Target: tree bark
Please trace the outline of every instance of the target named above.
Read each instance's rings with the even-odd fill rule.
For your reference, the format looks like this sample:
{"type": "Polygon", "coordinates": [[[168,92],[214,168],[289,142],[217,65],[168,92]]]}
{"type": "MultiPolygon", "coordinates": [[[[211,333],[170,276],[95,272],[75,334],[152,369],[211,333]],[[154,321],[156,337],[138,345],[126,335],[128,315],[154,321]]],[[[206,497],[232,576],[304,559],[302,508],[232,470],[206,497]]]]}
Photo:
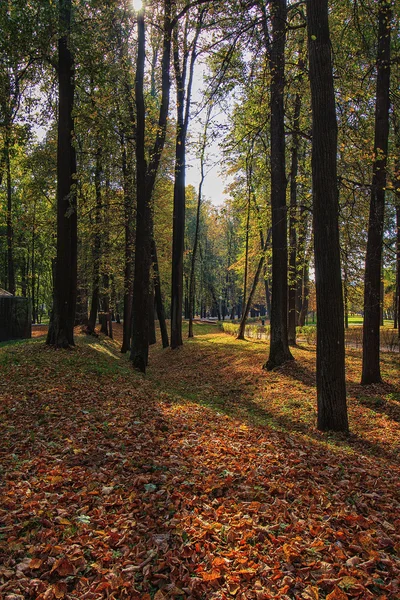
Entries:
{"type": "Polygon", "coordinates": [[[271,196],[272,218],[272,288],[271,311],[270,340],[270,351],[268,361],[264,366],[267,370],[271,370],[294,358],[288,347],[288,307],[287,303],[288,289],[287,221],[285,155],[284,104],[285,50],[287,5],[286,0],[272,0],[271,4],[272,22],[272,43],[270,59],[271,81],[270,89],[271,95],[271,196]]]}
{"type": "Polygon", "coordinates": [[[161,284],[159,270],[157,251],[156,245],[153,236],[152,243],[152,251],[154,286],[155,296],[155,300],[157,315],[159,322],[163,349],[169,347],[169,340],[165,317],[164,303],[162,297],[161,284]]]}
{"type": "MultiPolygon", "coordinates": [[[[173,225],[172,271],[171,296],[171,348],[175,349],[183,344],[182,331],[183,285],[183,264],[185,229],[185,189],[186,167],[186,143],[189,120],[191,98],[197,42],[202,24],[203,10],[199,16],[194,40],[192,46],[188,80],[186,85],[187,63],[189,58],[188,49],[184,47],[182,65],[180,64],[178,32],[178,24],[174,30],[174,64],[177,92],[177,125],[176,138],[173,225]]],[[[187,38],[183,44],[187,46],[187,38]]]]}
{"type": "MultiPolygon", "coordinates": [[[[300,124],[301,96],[298,92],[295,97],[293,124],[293,131],[291,155],[290,188],[290,207],[289,230],[289,242],[290,246],[289,261],[289,279],[288,302],[288,339],[289,345],[296,346],[296,334],[297,316],[296,305],[297,283],[297,187],[298,159],[300,139],[299,130],[300,124]]],[[[302,61],[299,61],[299,68],[304,68],[302,61]]]]}
{"type": "Polygon", "coordinates": [[[375,124],[374,157],[368,232],[367,249],[365,265],[364,295],[363,352],[362,373],[361,384],[367,384],[382,382],[380,368],[380,295],[383,234],[387,160],[389,131],[390,83],[390,24],[392,12],[391,3],[386,0],[379,0],[378,15],[378,38],[375,124]]]}
{"type": "Polygon", "coordinates": [[[136,226],[135,261],[132,318],[132,340],[130,356],[134,368],[145,373],[148,361],[149,337],[148,304],[150,300],[150,279],[152,236],[152,198],[154,186],[163,148],[165,143],[169,102],[170,82],[171,28],[171,0],[164,0],[164,32],[162,66],[162,95],[156,139],[148,168],[145,159],[145,108],[143,87],[144,81],[145,46],[145,28],[143,11],[138,14],[138,54],[135,87],[137,117],[136,154],[137,205],[136,226]]]}
{"type": "Polygon", "coordinates": [[[396,325],[393,327],[398,329],[398,336],[400,339],[400,196],[398,199],[399,203],[396,207],[396,227],[397,231],[396,248],[396,304],[396,316],[395,314],[396,325]]]}
{"type": "Polygon", "coordinates": [[[341,274],[338,217],[337,156],[337,129],[327,0],[309,0],[307,7],[308,27],[309,71],[311,90],[312,118],[312,168],[315,270],[317,306],[317,380],[318,430],[348,431],[345,376],[344,316],[341,274]]]}
{"type": "Polygon", "coordinates": [[[148,361],[149,333],[148,306],[150,291],[151,240],[152,236],[151,225],[151,205],[146,188],[146,181],[147,165],[145,157],[145,112],[144,89],[145,49],[145,31],[144,14],[142,10],[138,15],[138,52],[135,85],[136,115],[136,186],[137,200],[136,223],[135,262],[133,295],[133,310],[131,359],[135,368],[145,373],[148,361]]]}
{"type": "Polygon", "coordinates": [[[195,270],[200,230],[200,225],[201,209],[203,188],[205,177],[205,154],[207,139],[207,132],[211,117],[212,105],[210,104],[207,110],[206,120],[205,122],[201,149],[200,158],[200,179],[198,191],[197,202],[196,218],[195,233],[193,243],[189,284],[189,304],[188,308],[189,316],[189,326],[188,337],[193,338],[194,299],[195,289],[195,270]]]}
{"type": "Polygon", "coordinates": [[[7,212],[6,216],[7,228],[7,273],[8,291],[14,296],[16,292],[14,259],[13,252],[13,235],[12,212],[12,190],[11,167],[11,159],[10,155],[11,139],[10,125],[6,125],[6,132],[5,149],[6,171],[7,195],[7,212]]]}
{"type": "Polygon", "coordinates": [[[87,329],[87,333],[91,335],[95,334],[95,330],[97,319],[97,313],[99,308],[100,290],[100,270],[101,248],[101,235],[102,237],[101,226],[102,194],[101,185],[102,166],[101,161],[101,151],[99,147],[96,153],[95,176],[95,195],[96,199],[95,216],[95,222],[94,239],[92,255],[93,263],[92,286],[92,290],[91,305],[87,329]]]}
{"type": "Polygon", "coordinates": [[[74,344],[73,332],[75,317],[77,278],[77,213],[75,183],[76,169],[76,156],[73,141],[74,122],[73,118],[74,94],[74,61],[69,45],[69,41],[71,26],[71,0],[60,0],[59,7],[61,36],[58,42],[59,55],[58,60],[59,101],[58,116],[57,175],[57,252],[54,291],[54,302],[47,340],[48,344],[65,348],[74,344]]]}
{"type": "Polygon", "coordinates": [[[124,219],[125,241],[124,293],[123,318],[123,340],[121,350],[122,353],[126,353],[130,347],[132,319],[133,286],[134,272],[134,241],[135,243],[134,220],[133,180],[132,163],[131,157],[126,147],[127,142],[123,139],[122,146],[122,166],[124,186],[124,219]]]}

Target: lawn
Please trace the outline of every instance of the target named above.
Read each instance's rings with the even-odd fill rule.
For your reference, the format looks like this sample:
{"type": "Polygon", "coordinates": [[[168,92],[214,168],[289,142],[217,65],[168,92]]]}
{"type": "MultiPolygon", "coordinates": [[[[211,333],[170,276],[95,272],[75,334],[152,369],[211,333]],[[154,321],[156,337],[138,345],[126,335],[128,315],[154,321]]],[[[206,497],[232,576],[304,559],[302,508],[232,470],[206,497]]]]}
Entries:
{"type": "Polygon", "coordinates": [[[295,599],[398,598],[400,593],[399,526],[400,377],[397,354],[385,353],[382,357],[383,385],[360,387],[361,354],[357,349],[347,351],[348,398],[351,435],[323,434],[316,430],[315,348],[307,345],[293,350],[297,361],[271,373],[261,370],[269,349],[264,341],[240,342],[209,324],[195,327],[196,338],[175,351],[152,347],[147,377],[134,373],[126,356],[119,354],[120,329],[116,327],[116,340],[78,336],[75,349],[57,352],[45,346],[42,336],[25,343],[0,345],[1,498],[0,511],[0,596],[6,600],[67,598],[164,599],[295,599]]]}

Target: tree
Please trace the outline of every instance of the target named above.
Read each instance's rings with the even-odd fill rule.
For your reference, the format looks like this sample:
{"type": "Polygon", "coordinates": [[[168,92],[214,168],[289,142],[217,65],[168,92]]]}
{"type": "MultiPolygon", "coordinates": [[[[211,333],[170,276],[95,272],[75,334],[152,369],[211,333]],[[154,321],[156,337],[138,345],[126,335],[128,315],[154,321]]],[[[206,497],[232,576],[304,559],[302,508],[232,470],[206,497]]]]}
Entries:
{"type": "Polygon", "coordinates": [[[367,251],[365,265],[364,294],[363,356],[362,373],[361,383],[366,384],[377,383],[381,382],[380,363],[379,359],[380,349],[380,302],[383,230],[384,224],[385,193],[387,173],[386,174],[389,133],[390,81],[390,49],[392,5],[390,0],[379,0],[378,11],[378,34],[375,119],[374,155],[368,233],[367,251]]]}
{"type": "Polygon", "coordinates": [[[272,0],[271,5],[272,31],[272,43],[270,53],[271,85],[270,83],[271,103],[271,196],[272,218],[272,286],[270,339],[270,352],[268,360],[264,366],[267,370],[271,370],[289,360],[294,360],[288,345],[288,332],[287,289],[288,281],[287,224],[285,156],[284,105],[285,49],[287,6],[286,0],[272,0]]]}
{"type": "Polygon", "coordinates": [[[165,141],[169,103],[170,83],[171,39],[172,34],[171,11],[171,0],[164,0],[164,29],[162,67],[162,94],[157,132],[151,157],[148,166],[145,157],[145,135],[146,127],[144,93],[145,33],[144,13],[139,11],[138,18],[138,53],[135,86],[136,116],[136,179],[137,201],[134,280],[132,320],[132,341],[130,357],[134,367],[145,374],[148,361],[149,337],[149,316],[148,303],[150,299],[150,284],[151,250],[153,229],[152,222],[152,197],[159,165],[165,141]]]}
{"type": "Polygon", "coordinates": [[[58,42],[58,83],[59,95],[58,118],[57,173],[57,252],[55,272],[54,297],[51,319],[47,340],[47,344],[65,348],[74,344],[73,327],[74,329],[77,282],[77,213],[75,184],[76,166],[76,155],[73,141],[74,123],[73,115],[74,99],[74,61],[70,45],[72,0],[59,0],[59,11],[60,35],[58,42]]]}
{"type": "Polygon", "coordinates": [[[317,380],[318,430],[348,431],[348,421],[346,401],[345,370],[344,319],[340,259],[338,216],[337,158],[337,127],[332,65],[332,60],[327,0],[309,0],[307,5],[308,29],[309,73],[311,92],[312,120],[312,169],[315,271],[317,306],[317,380]]]}
{"type": "Polygon", "coordinates": [[[180,48],[179,31],[179,20],[175,26],[173,37],[173,51],[177,96],[176,102],[177,112],[174,200],[173,227],[172,270],[171,307],[171,348],[175,349],[183,344],[182,337],[183,276],[184,233],[185,229],[185,185],[186,163],[186,142],[189,123],[191,99],[195,61],[197,57],[197,44],[203,23],[204,9],[200,9],[195,28],[194,37],[190,45],[188,37],[189,31],[189,12],[186,16],[186,22],[183,27],[182,52],[180,48]]]}

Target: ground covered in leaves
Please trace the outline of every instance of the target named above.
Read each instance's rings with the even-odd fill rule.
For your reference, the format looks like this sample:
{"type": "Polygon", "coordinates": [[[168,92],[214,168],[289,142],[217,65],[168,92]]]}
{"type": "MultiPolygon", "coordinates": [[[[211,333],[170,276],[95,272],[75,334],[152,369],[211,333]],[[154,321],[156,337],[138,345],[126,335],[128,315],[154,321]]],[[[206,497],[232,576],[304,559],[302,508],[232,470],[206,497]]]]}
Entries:
{"type": "Polygon", "coordinates": [[[29,342],[0,345],[0,476],[0,597],[9,600],[28,598],[133,599],[324,599],[368,598],[389,599],[400,598],[400,508],[399,487],[400,417],[399,354],[384,353],[381,361],[385,385],[363,387],[359,385],[361,358],[359,351],[349,351],[347,370],[351,435],[347,438],[315,431],[315,352],[309,347],[294,349],[296,361],[271,374],[260,369],[268,354],[265,342],[240,342],[218,331],[216,326],[197,325],[196,338],[177,351],[152,348],[149,374],[145,377],[132,372],[127,357],[120,355],[118,341],[79,336],[74,350],[54,352],[40,337],[29,342]]]}

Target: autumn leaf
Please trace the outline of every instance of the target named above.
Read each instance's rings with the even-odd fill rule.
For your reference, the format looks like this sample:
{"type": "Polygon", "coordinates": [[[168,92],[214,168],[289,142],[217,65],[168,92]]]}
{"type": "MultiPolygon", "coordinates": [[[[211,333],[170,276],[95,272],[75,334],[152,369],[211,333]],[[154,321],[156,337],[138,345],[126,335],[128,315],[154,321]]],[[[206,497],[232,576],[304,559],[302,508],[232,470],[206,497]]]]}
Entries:
{"type": "Polygon", "coordinates": [[[64,598],[67,593],[67,584],[64,582],[57,582],[53,587],[54,594],[56,599],[64,598]]]}
{"type": "Polygon", "coordinates": [[[66,558],[61,558],[54,564],[51,570],[52,572],[56,571],[61,577],[64,577],[75,574],[75,570],[73,564],[66,558]]]}
{"type": "Polygon", "coordinates": [[[210,571],[212,572],[202,572],[201,575],[204,581],[212,582],[220,578],[222,576],[221,575],[220,571],[214,570],[210,571]]]}
{"type": "Polygon", "coordinates": [[[38,569],[42,566],[43,562],[43,560],[38,558],[34,558],[30,561],[29,566],[32,569],[38,569]]]}
{"type": "Polygon", "coordinates": [[[337,587],[335,587],[333,591],[326,596],[326,600],[348,600],[348,596],[342,591],[337,587]]]}

